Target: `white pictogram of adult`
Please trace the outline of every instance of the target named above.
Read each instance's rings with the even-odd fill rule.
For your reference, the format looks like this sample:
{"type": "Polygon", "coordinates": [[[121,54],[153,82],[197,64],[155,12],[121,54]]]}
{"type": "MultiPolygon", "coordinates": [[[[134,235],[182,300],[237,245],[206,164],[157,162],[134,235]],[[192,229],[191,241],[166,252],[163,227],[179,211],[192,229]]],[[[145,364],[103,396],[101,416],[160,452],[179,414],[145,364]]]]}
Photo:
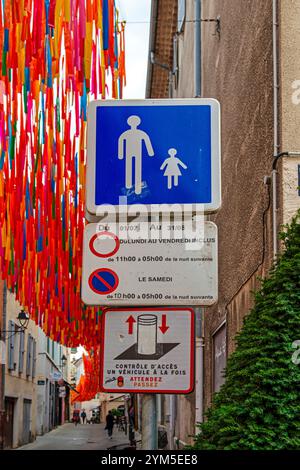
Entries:
{"type": "Polygon", "coordinates": [[[180,166],[184,169],[188,168],[179,158],[175,156],[177,154],[177,150],[173,148],[172,148],[168,150],[168,155],[169,153],[170,157],[166,159],[163,163],[160,168],[160,170],[164,170],[165,166],[166,168],[163,176],[167,176],[168,185],[168,189],[171,190],[172,189],[173,179],[174,177],[174,186],[178,186],[178,177],[182,175],[181,171],[179,167],[180,166]]]}
{"type": "Polygon", "coordinates": [[[135,187],[134,189],[136,194],[141,194],[142,190],[142,157],[143,143],[145,143],[146,149],[150,157],[154,156],[154,151],[149,137],[147,133],[139,129],[137,129],[141,122],[140,116],[131,115],[126,121],[131,128],[121,134],[118,141],[118,157],[121,161],[124,157],[125,152],[125,185],[126,189],[131,189],[133,186],[133,159],[134,157],[135,179],[135,187]]]}

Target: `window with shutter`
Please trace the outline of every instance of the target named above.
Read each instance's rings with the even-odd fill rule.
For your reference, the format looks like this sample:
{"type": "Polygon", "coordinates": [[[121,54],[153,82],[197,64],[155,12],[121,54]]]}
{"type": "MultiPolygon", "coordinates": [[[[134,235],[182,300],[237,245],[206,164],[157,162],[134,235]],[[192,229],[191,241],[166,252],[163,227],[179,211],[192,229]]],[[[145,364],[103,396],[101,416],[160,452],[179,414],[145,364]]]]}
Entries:
{"type": "Polygon", "coordinates": [[[226,323],[219,328],[213,336],[213,391],[218,392],[225,381],[224,370],[226,366],[226,359],[227,361],[226,352],[226,323]]]}
{"type": "Polygon", "coordinates": [[[19,373],[22,373],[23,371],[24,365],[24,361],[25,343],[25,332],[23,329],[19,334],[19,373]]]}
{"type": "Polygon", "coordinates": [[[32,350],[31,352],[32,344],[32,337],[29,333],[27,343],[26,367],[26,375],[27,377],[30,376],[31,372],[31,368],[32,350]]]}
{"type": "Polygon", "coordinates": [[[9,328],[10,334],[8,344],[8,370],[14,370],[15,368],[15,334],[12,333],[15,331],[15,324],[14,322],[10,320],[9,323],[9,328]]]}
{"type": "Polygon", "coordinates": [[[32,360],[32,378],[34,378],[36,374],[36,340],[33,339],[33,343],[32,360]]]}

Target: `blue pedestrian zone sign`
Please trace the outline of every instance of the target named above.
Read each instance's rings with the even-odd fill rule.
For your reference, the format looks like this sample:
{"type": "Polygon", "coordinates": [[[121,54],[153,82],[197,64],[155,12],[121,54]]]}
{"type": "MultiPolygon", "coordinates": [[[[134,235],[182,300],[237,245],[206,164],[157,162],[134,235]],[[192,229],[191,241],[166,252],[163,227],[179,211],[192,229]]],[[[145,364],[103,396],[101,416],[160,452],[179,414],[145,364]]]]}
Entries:
{"type": "Polygon", "coordinates": [[[220,181],[220,107],[218,101],[211,99],[171,99],[173,100],[103,101],[95,101],[90,104],[88,115],[87,191],[87,211],[95,215],[98,209],[105,210],[105,206],[143,204],[154,209],[163,204],[173,205],[177,203],[197,212],[196,204],[200,205],[200,211],[210,212],[215,211],[220,207],[221,186],[220,181]]]}

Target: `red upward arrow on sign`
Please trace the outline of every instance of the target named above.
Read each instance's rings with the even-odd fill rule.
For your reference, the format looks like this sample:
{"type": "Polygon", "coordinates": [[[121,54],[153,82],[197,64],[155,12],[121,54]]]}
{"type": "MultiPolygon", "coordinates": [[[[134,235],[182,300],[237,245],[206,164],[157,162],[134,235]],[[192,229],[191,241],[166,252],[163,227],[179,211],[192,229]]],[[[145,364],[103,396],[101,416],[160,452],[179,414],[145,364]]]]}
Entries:
{"type": "Polygon", "coordinates": [[[169,328],[169,326],[167,326],[167,318],[165,314],[163,314],[162,317],[162,324],[159,328],[164,335],[169,328]]]}
{"type": "Polygon", "coordinates": [[[126,320],[126,323],[128,323],[128,334],[133,334],[133,324],[137,322],[136,321],[132,315],[126,320]]]}

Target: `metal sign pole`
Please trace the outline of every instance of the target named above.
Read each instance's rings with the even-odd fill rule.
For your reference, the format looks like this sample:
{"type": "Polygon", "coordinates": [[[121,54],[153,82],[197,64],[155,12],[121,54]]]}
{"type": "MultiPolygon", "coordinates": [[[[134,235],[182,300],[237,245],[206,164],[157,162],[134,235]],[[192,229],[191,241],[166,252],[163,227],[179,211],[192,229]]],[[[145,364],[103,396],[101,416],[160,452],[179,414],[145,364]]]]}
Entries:
{"type": "Polygon", "coordinates": [[[142,450],[158,450],[158,440],[157,417],[157,403],[155,394],[143,394],[142,409],[142,450]]]}

